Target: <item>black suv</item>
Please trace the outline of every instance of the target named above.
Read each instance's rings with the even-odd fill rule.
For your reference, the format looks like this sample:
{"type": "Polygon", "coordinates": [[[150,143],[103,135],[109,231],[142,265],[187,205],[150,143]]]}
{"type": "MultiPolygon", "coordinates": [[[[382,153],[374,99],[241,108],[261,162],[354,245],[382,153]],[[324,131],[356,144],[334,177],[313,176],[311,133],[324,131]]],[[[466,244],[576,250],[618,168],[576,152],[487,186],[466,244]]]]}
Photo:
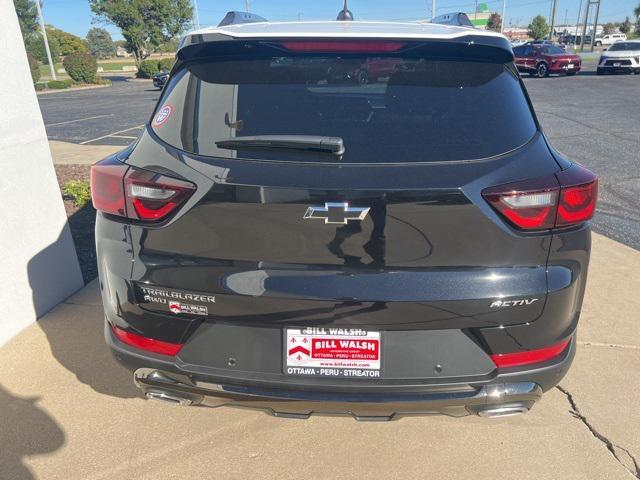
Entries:
{"type": "Polygon", "coordinates": [[[359,419],[383,419],[426,413],[496,417],[524,413],[566,374],[572,360],[590,253],[589,219],[593,216],[597,190],[596,176],[552,150],[541,130],[514,63],[510,45],[502,35],[454,26],[355,22],[281,24],[259,23],[201,30],[185,36],[170,77],[146,129],[134,145],[92,167],[92,200],[98,212],[96,228],[98,264],[105,314],[105,337],[117,358],[133,370],[136,384],[151,398],[182,404],[253,406],[281,416],[306,417],[313,413],[349,414],[359,419]],[[330,74],[352,65],[385,64],[385,71],[361,83],[330,74]]]}

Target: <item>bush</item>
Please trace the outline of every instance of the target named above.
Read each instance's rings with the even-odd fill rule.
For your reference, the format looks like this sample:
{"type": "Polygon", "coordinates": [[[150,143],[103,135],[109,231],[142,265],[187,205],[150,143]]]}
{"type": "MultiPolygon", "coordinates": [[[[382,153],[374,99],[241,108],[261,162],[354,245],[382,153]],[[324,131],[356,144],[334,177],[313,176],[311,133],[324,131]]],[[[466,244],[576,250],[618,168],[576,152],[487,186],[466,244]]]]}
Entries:
{"type": "Polygon", "coordinates": [[[98,85],[108,85],[108,86],[112,85],[112,84],[111,80],[97,76],[96,76],[93,82],[93,84],[98,85]]]}
{"type": "Polygon", "coordinates": [[[67,182],[63,189],[64,195],[71,199],[77,207],[81,208],[88,202],[91,197],[90,190],[90,185],[89,181],[85,180],[72,180],[67,182]]]}
{"type": "Polygon", "coordinates": [[[41,83],[36,83],[35,82],[34,87],[36,91],[41,91],[45,89],[45,84],[41,83]]]}
{"type": "Polygon", "coordinates": [[[74,84],[68,80],[52,80],[47,82],[47,88],[52,89],[65,89],[70,87],[70,86],[74,84]]]}
{"type": "Polygon", "coordinates": [[[35,84],[40,79],[41,75],[41,73],[39,63],[35,58],[34,56],[29,53],[27,53],[27,57],[29,65],[31,75],[33,83],[35,84]]]}
{"type": "Polygon", "coordinates": [[[91,83],[95,80],[97,69],[97,62],[94,56],[87,53],[74,53],[65,57],[63,61],[63,65],[68,75],[77,82],[82,83],[91,83]]]}
{"type": "Polygon", "coordinates": [[[175,62],[174,58],[169,57],[163,59],[158,62],[158,70],[162,72],[170,72],[175,62]]]}
{"type": "Polygon", "coordinates": [[[149,59],[141,62],[140,66],[137,73],[137,78],[150,78],[155,74],[159,73],[158,61],[149,59]]]}

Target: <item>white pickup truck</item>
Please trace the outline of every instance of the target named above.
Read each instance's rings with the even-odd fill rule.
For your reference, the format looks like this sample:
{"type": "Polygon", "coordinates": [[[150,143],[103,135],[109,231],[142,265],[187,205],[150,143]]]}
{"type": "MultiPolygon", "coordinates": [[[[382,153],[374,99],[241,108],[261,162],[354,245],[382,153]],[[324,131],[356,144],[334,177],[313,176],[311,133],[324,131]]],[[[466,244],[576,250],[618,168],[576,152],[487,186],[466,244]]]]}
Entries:
{"type": "Polygon", "coordinates": [[[622,33],[616,33],[614,34],[610,34],[604,35],[595,39],[595,46],[606,46],[614,44],[615,42],[628,40],[626,34],[622,33]]]}

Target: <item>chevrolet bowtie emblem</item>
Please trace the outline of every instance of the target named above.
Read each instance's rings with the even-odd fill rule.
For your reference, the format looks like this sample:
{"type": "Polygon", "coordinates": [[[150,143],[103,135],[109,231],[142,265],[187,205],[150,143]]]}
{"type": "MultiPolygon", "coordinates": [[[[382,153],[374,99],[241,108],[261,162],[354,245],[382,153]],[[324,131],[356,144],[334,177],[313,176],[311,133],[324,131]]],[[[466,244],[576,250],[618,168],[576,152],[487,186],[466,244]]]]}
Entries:
{"type": "Polygon", "coordinates": [[[341,224],[345,225],[350,220],[355,220],[362,221],[367,215],[370,209],[369,207],[364,208],[358,207],[350,207],[348,202],[340,203],[332,203],[328,202],[323,206],[310,206],[304,215],[303,219],[323,219],[325,224],[341,224]]]}

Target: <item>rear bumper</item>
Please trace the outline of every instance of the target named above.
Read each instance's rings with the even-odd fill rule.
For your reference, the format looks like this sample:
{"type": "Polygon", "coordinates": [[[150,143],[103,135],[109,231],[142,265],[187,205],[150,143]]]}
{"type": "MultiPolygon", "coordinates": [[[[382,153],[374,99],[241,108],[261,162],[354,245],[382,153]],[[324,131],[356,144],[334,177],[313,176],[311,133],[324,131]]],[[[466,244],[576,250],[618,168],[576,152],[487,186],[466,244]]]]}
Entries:
{"type": "Polygon", "coordinates": [[[134,381],[147,397],[187,405],[247,407],[261,410],[276,416],[306,418],[314,414],[351,416],[359,420],[390,420],[405,416],[439,414],[458,416],[473,414],[491,416],[496,410],[505,415],[528,411],[545,391],[556,385],[568,371],[575,353],[575,337],[565,352],[553,361],[527,368],[495,370],[494,374],[483,380],[462,381],[454,378],[442,378],[435,382],[422,382],[412,379],[390,383],[374,383],[366,381],[352,381],[308,383],[295,379],[287,383],[272,381],[266,376],[251,379],[203,373],[170,357],[154,356],[145,352],[139,352],[117,341],[108,326],[105,330],[106,338],[117,359],[134,372],[134,381]]]}
{"type": "Polygon", "coordinates": [[[307,418],[314,414],[351,416],[358,420],[391,420],[405,416],[439,414],[462,416],[470,414],[488,415],[498,411],[503,415],[523,413],[529,410],[542,395],[542,388],[534,382],[523,382],[487,385],[476,389],[465,389],[408,394],[354,394],[343,392],[330,392],[320,393],[303,391],[262,389],[254,387],[240,387],[219,383],[195,382],[187,378],[153,369],[143,368],[135,371],[134,382],[149,398],[158,398],[184,404],[200,404],[213,407],[224,406],[244,407],[259,409],[278,417],[307,418]]]}

